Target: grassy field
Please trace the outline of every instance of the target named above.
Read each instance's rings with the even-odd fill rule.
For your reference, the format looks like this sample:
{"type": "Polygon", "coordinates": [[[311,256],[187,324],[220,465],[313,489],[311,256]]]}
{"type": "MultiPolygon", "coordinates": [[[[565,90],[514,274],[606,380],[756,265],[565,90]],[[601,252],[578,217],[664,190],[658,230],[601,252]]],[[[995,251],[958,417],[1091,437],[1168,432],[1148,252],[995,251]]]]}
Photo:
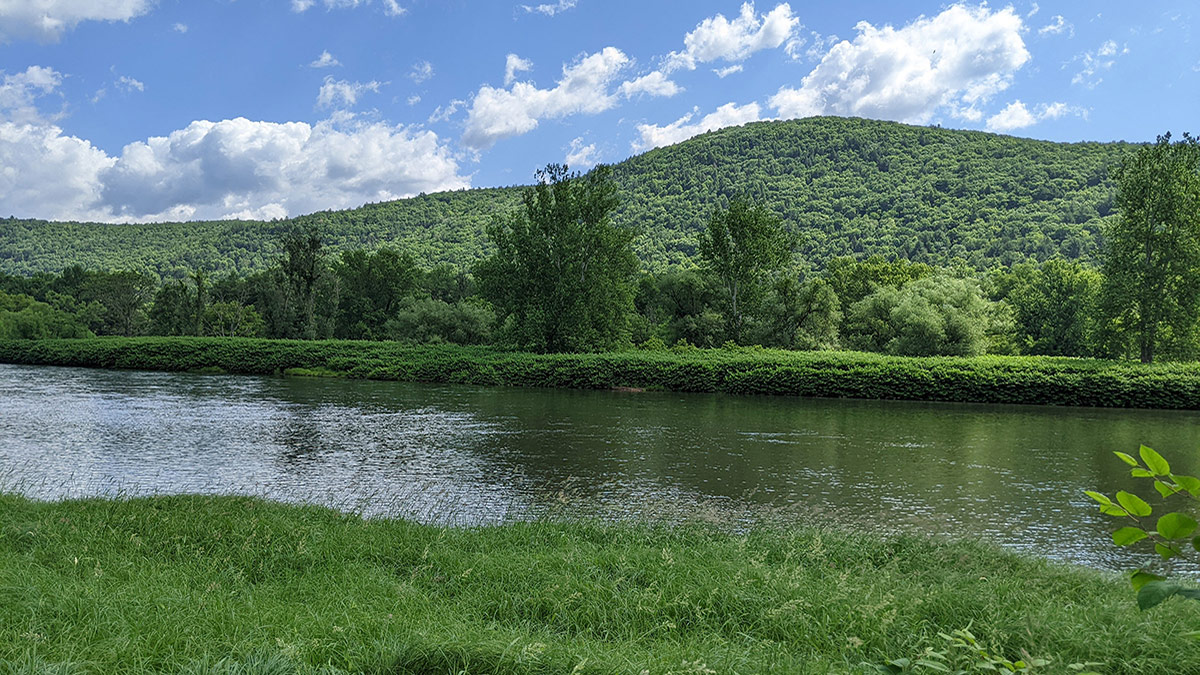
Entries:
{"type": "Polygon", "coordinates": [[[1070,358],[989,356],[912,358],[849,352],[797,352],[761,349],[632,351],[595,354],[538,355],[475,347],[405,345],[398,343],[335,341],[316,342],[222,338],[98,338],[82,340],[0,341],[0,363],[78,366],[105,368],[269,374],[291,373],[387,380],[592,389],[623,387],[664,390],[850,398],[1178,409],[1200,409],[1200,366],[1186,363],[1144,365],[1136,363],[1070,358]]]}
{"type": "Polygon", "coordinates": [[[1200,626],[1200,603],[1175,601],[1141,614],[1125,581],[1094,572],[1007,553],[985,545],[771,527],[745,534],[728,534],[709,526],[662,527],[549,521],[475,529],[447,529],[396,520],[366,520],[317,507],[289,506],[240,497],[173,497],[40,503],[0,494],[0,672],[191,673],[329,672],[428,673],[789,673],[872,672],[862,665],[918,655],[945,642],[936,634],[967,627],[995,652],[1014,660],[1026,653],[1053,661],[1039,672],[1067,672],[1072,663],[1097,662],[1096,672],[1140,674],[1200,672],[1200,650],[1180,633],[1200,626]]]}
{"type": "Polygon", "coordinates": [[[710,526],[607,525],[549,521],[485,528],[441,528],[397,520],[366,520],[316,507],[287,506],[239,497],[159,497],[140,500],[40,503],[0,495],[0,673],[143,673],[148,670],[199,673],[272,673],[360,671],[371,673],[866,673],[865,664],[912,656],[943,643],[936,633],[967,627],[999,654],[1053,659],[1045,673],[1066,673],[1069,663],[1094,662],[1102,674],[1199,673],[1200,651],[1180,633],[1200,626],[1200,604],[1176,601],[1140,614],[1125,581],[971,543],[937,543],[921,538],[769,528],[746,534],[723,533],[710,526]]]}

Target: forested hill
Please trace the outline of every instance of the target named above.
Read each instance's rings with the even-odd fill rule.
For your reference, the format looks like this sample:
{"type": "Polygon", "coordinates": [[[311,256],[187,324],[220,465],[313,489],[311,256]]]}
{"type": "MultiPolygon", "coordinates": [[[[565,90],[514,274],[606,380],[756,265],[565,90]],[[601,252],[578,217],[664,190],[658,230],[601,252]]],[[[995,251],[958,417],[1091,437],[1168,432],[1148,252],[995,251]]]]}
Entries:
{"type": "MultiPolygon", "coordinates": [[[[623,197],[617,220],[638,227],[637,251],[649,268],[679,264],[694,256],[697,233],[715,206],[740,193],[773,210],[802,235],[802,254],[817,267],[833,256],[881,254],[940,264],[961,260],[976,268],[1056,255],[1095,260],[1102,221],[1112,216],[1113,188],[1108,172],[1131,147],[1123,143],[1054,143],[976,132],[912,126],[888,122],[828,117],[752,124],[721,130],[635,157],[614,166],[623,197]]],[[[173,277],[193,268],[247,272],[266,267],[276,254],[278,234],[296,223],[319,222],[334,249],[395,245],[412,253],[421,264],[470,264],[488,250],[484,229],[494,214],[506,213],[518,204],[521,188],[494,188],[441,193],[269,223],[237,221],[117,225],[0,219],[0,272],[57,271],[73,263],[100,269],[132,268],[173,277]]]]}

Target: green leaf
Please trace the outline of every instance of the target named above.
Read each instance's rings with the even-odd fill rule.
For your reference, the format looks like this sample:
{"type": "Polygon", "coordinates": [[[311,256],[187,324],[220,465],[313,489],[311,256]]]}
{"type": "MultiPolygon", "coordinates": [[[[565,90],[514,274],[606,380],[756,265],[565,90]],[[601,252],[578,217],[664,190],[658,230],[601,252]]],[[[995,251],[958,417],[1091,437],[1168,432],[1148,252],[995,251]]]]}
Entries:
{"type": "Polygon", "coordinates": [[[1085,494],[1101,505],[1109,505],[1113,502],[1105,495],[1101,493],[1093,491],[1085,491],[1085,494]]]}
{"type": "Polygon", "coordinates": [[[1143,517],[1151,515],[1152,511],[1150,505],[1136,495],[1125,491],[1119,491],[1117,494],[1117,500],[1122,507],[1128,512],[1134,516],[1143,517]]]}
{"type": "Polygon", "coordinates": [[[1131,476],[1137,478],[1147,478],[1152,477],[1155,475],[1147,469],[1140,468],[1131,469],[1131,476]]]}
{"type": "Polygon", "coordinates": [[[1146,538],[1148,536],[1146,532],[1140,528],[1134,527],[1122,527],[1112,535],[1114,544],[1120,547],[1127,546],[1146,538]]]}
{"type": "Polygon", "coordinates": [[[1179,490],[1161,481],[1156,481],[1154,484],[1155,489],[1165,498],[1169,497],[1179,491],[1179,490]]]}
{"type": "Polygon", "coordinates": [[[920,659],[915,662],[914,667],[922,667],[939,672],[951,672],[951,669],[947,666],[941,663],[924,659],[920,659]]]}
{"type": "Polygon", "coordinates": [[[1115,452],[1113,453],[1123,461],[1131,466],[1136,467],[1140,466],[1139,462],[1134,458],[1130,455],[1122,452],[1115,452]]]}
{"type": "Polygon", "coordinates": [[[1172,582],[1162,581],[1150,581],[1141,587],[1137,593],[1137,602],[1140,610],[1145,611],[1160,604],[1177,593],[1180,589],[1179,585],[1172,582]]]}
{"type": "Polygon", "coordinates": [[[1177,485],[1194,496],[1200,496],[1200,478],[1186,475],[1172,475],[1171,477],[1177,485]]]}
{"type": "Polygon", "coordinates": [[[1170,467],[1167,461],[1158,453],[1152,449],[1143,445],[1139,448],[1139,453],[1146,466],[1157,475],[1165,476],[1170,474],[1170,467]]]}
{"type": "Polygon", "coordinates": [[[1192,543],[1193,548],[1198,552],[1200,552],[1200,536],[1196,536],[1198,537],[1193,538],[1192,543]]]}
{"type": "Polygon", "coordinates": [[[1148,583],[1156,581],[1164,581],[1165,577],[1139,570],[1135,570],[1130,576],[1131,585],[1135,591],[1139,591],[1142,587],[1148,583]]]}
{"type": "Polygon", "coordinates": [[[1120,517],[1124,517],[1129,514],[1119,506],[1110,504],[1102,506],[1100,508],[1101,513],[1108,515],[1120,517]]]}
{"type": "Polygon", "coordinates": [[[1194,519],[1184,513],[1172,512],[1159,518],[1156,527],[1158,533],[1168,540],[1185,539],[1192,535],[1200,524],[1194,519]]]}
{"type": "Polygon", "coordinates": [[[1160,543],[1156,543],[1154,549],[1164,560],[1168,560],[1178,555],[1178,553],[1172,549],[1160,543]]]}

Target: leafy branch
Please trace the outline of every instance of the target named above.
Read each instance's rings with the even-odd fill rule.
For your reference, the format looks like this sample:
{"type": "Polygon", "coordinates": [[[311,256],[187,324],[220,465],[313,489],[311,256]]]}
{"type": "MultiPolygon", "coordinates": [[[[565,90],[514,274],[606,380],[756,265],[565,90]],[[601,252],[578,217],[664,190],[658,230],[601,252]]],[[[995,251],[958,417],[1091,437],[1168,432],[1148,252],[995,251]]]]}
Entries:
{"type": "MultiPolygon", "coordinates": [[[[1155,551],[1163,560],[1182,559],[1200,563],[1200,536],[1196,536],[1200,525],[1195,518],[1185,512],[1173,511],[1159,516],[1151,523],[1154,511],[1150,504],[1135,494],[1125,491],[1117,492],[1114,499],[1095,491],[1085,491],[1087,495],[1099,504],[1099,510],[1106,515],[1133,521],[1134,525],[1123,526],[1112,534],[1113,543],[1120,547],[1128,547],[1143,541],[1152,544],[1155,551]]],[[[1176,497],[1200,503],[1200,478],[1173,473],[1167,460],[1154,450],[1143,445],[1139,450],[1140,460],[1126,453],[1118,452],[1113,453],[1131,467],[1131,477],[1150,480],[1158,493],[1165,499],[1176,497]]],[[[1200,600],[1200,589],[1187,588],[1162,576],[1139,569],[1129,575],[1140,609],[1147,610],[1174,596],[1200,600]]]]}

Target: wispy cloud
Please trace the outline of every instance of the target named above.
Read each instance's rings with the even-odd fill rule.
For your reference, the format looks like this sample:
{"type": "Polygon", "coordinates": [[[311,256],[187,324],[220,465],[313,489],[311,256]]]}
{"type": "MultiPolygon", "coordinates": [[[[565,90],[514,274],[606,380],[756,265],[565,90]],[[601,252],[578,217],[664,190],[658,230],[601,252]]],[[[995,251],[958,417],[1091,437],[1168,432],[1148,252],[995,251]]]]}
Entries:
{"type": "Polygon", "coordinates": [[[432,64],[428,61],[422,61],[415,64],[409,74],[409,78],[414,82],[418,84],[422,83],[433,77],[434,71],[432,64]]]}
{"type": "Polygon", "coordinates": [[[322,52],[319,56],[310,63],[308,67],[315,68],[324,68],[341,66],[342,65],[339,60],[334,57],[328,50],[322,52]]]}
{"type": "Polygon", "coordinates": [[[546,3],[534,5],[521,5],[521,8],[527,13],[537,13],[549,16],[554,16],[560,13],[574,8],[577,4],[578,0],[559,0],[555,3],[546,3]]]}
{"type": "Polygon", "coordinates": [[[1113,40],[1107,40],[1098,49],[1091,51],[1086,51],[1076,56],[1070,63],[1080,63],[1080,70],[1072,77],[1072,84],[1079,84],[1091,89],[1103,82],[1102,73],[1112,68],[1118,57],[1129,53],[1129,46],[1119,45],[1113,40]]]}

